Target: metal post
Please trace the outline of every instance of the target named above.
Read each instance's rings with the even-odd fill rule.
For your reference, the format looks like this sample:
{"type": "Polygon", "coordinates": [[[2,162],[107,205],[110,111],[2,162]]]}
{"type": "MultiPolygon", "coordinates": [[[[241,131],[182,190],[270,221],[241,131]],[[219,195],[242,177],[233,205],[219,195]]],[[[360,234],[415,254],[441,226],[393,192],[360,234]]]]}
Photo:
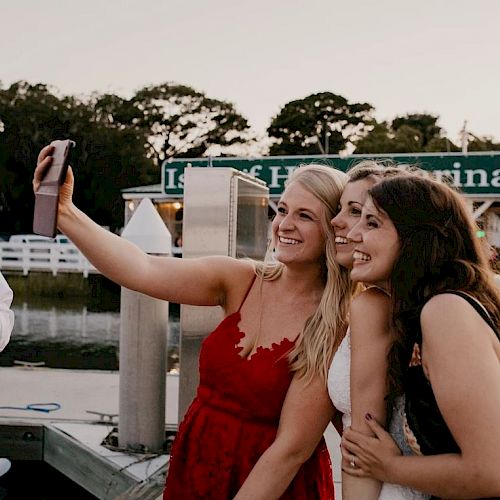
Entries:
{"type": "MultiPolygon", "coordinates": [[[[166,370],[166,363],[168,323],[168,303],[122,287],[120,312],[121,324],[120,328],[119,411],[118,442],[120,447],[137,451],[161,451],[165,436],[166,370]]],[[[145,198],[136,210],[122,233],[123,237],[135,243],[147,253],[168,256],[171,251],[171,235],[150,200],[145,198]]]]}
{"type": "MultiPolygon", "coordinates": [[[[199,168],[193,167],[185,170],[184,177],[183,258],[193,258],[211,255],[227,255],[240,258],[247,257],[261,259],[265,256],[267,244],[269,191],[264,182],[231,168],[199,168]]],[[[179,422],[182,418],[195,395],[199,380],[199,369],[198,358],[203,339],[213,330],[223,317],[221,308],[181,305],[180,373],[179,380],[179,422]]]]}
{"type": "Polygon", "coordinates": [[[468,135],[467,126],[467,122],[465,119],[462,130],[460,131],[461,137],[462,154],[467,154],[468,150],[468,135]]]}

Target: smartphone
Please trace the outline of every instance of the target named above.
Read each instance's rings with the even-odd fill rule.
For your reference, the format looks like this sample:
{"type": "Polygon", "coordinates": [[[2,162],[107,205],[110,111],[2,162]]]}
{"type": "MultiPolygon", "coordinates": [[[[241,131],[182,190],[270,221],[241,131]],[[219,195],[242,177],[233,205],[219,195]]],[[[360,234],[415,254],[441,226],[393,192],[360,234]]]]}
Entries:
{"type": "Polygon", "coordinates": [[[39,188],[35,195],[35,201],[33,221],[33,232],[37,234],[54,238],[57,231],[57,214],[59,194],[59,186],[63,184],[65,180],[69,163],[71,149],[75,146],[75,141],[69,140],[54,140],[50,145],[55,147],[52,153],[53,162],[46,172],[42,180],[39,188]]]}

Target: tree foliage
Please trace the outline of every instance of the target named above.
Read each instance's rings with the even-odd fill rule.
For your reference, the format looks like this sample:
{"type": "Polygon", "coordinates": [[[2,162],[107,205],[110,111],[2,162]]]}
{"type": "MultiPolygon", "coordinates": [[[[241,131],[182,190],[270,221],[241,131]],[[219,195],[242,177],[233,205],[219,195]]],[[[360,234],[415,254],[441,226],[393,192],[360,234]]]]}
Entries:
{"type": "Polygon", "coordinates": [[[0,232],[31,232],[34,199],[31,186],[32,175],[39,150],[54,139],[72,138],[77,143],[71,161],[76,178],[75,203],[99,223],[115,229],[123,224],[123,203],[120,190],[126,187],[158,182],[160,177],[159,165],[163,159],[171,157],[196,157],[210,154],[214,147],[219,146],[219,154],[229,150],[234,145],[250,140],[248,123],[234,108],[232,104],[212,99],[186,86],[167,84],[140,89],[130,100],[111,94],[94,94],[88,98],[62,97],[46,85],[17,82],[6,89],[0,88],[0,232]]]}
{"type": "Polygon", "coordinates": [[[357,143],[355,153],[359,154],[404,153],[433,152],[444,152],[459,151],[459,148],[446,137],[441,127],[437,125],[438,117],[427,114],[409,114],[405,116],[396,117],[391,123],[385,122],[375,123],[371,131],[357,143]]]}
{"type": "MultiPolygon", "coordinates": [[[[0,82],[0,233],[31,232],[34,199],[31,184],[32,175],[39,150],[54,139],[71,138],[77,142],[72,161],[76,178],[75,202],[100,224],[118,228],[123,224],[123,203],[120,190],[129,186],[159,182],[159,166],[164,159],[175,157],[195,157],[239,154],[235,148],[256,144],[247,121],[231,103],[210,98],[190,87],[169,82],[140,89],[129,99],[111,94],[94,94],[89,97],[60,96],[45,84],[32,84],[20,81],[4,89],[0,82]]],[[[271,155],[315,155],[355,149],[355,153],[405,153],[459,151],[437,123],[438,117],[424,113],[399,116],[390,122],[377,123],[373,118],[374,107],[366,103],[350,103],[343,97],[327,91],[287,103],[269,125],[268,134],[274,142],[270,150],[271,155]]],[[[500,150],[500,144],[489,137],[481,137],[468,133],[468,151],[500,150]]]]}
{"type": "Polygon", "coordinates": [[[200,157],[209,155],[213,147],[218,146],[219,154],[228,151],[229,146],[246,144],[250,139],[248,121],[237,112],[231,103],[209,98],[205,94],[195,91],[191,87],[170,83],[142,88],[129,100],[106,94],[97,98],[95,104],[97,116],[116,127],[125,127],[148,131],[144,145],[147,157],[152,158],[158,165],[165,159],[176,157],[200,157]]]}
{"type": "Polygon", "coordinates": [[[271,146],[270,155],[314,154],[337,153],[345,149],[348,145],[353,144],[365,133],[366,128],[372,121],[373,107],[366,103],[349,103],[344,97],[328,92],[311,95],[305,98],[287,103],[273,120],[267,131],[270,137],[275,139],[275,143],[271,146]]]}
{"type": "MultiPolygon", "coordinates": [[[[397,117],[390,123],[386,122],[374,123],[371,131],[357,143],[355,153],[362,154],[441,152],[457,152],[462,150],[448,138],[441,127],[437,125],[438,117],[433,115],[423,113],[421,114],[409,114],[397,117]]],[[[471,133],[467,133],[468,151],[491,151],[500,150],[500,144],[495,142],[491,137],[479,137],[471,133]]]]}
{"type": "Polygon", "coordinates": [[[396,117],[392,122],[392,130],[397,133],[402,127],[413,130],[418,131],[420,145],[425,149],[430,142],[442,136],[442,128],[437,125],[438,117],[428,114],[406,114],[408,115],[396,117]]]}
{"type": "Polygon", "coordinates": [[[0,89],[0,189],[2,194],[0,200],[1,207],[0,232],[31,232],[34,200],[31,181],[38,154],[41,148],[55,139],[71,138],[77,143],[71,161],[76,178],[75,203],[101,224],[116,228],[123,224],[123,203],[119,189],[140,183],[148,183],[157,177],[151,161],[145,158],[143,151],[143,138],[137,130],[113,128],[95,118],[92,105],[74,97],[59,97],[44,84],[32,85],[26,82],[18,82],[5,89],[0,89]]]}
{"type": "Polygon", "coordinates": [[[467,147],[468,151],[500,151],[500,143],[494,141],[493,137],[487,136],[482,137],[469,133],[467,137],[468,143],[467,147]]]}

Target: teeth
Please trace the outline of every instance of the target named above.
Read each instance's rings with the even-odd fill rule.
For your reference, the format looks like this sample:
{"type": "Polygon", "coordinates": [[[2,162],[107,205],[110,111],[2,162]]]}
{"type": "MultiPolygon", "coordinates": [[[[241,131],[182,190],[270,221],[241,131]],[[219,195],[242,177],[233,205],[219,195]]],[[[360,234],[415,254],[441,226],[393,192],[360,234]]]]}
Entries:
{"type": "Polygon", "coordinates": [[[357,260],[368,261],[372,260],[370,256],[359,251],[354,251],[353,254],[353,258],[357,260]]]}
{"type": "Polygon", "coordinates": [[[281,243],[290,244],[294,245],[300,243],[298,240],[293,240],[295,239],[286,238],[281,236],[280,235],[279,240],[281,243]]]}
{"type": "Polygon", "coordinates": [[[335,243],[343,244],[347,244],[348,243],[348,239],[344,237],[338,236],[336,237],[335,238],[335,243]]]}

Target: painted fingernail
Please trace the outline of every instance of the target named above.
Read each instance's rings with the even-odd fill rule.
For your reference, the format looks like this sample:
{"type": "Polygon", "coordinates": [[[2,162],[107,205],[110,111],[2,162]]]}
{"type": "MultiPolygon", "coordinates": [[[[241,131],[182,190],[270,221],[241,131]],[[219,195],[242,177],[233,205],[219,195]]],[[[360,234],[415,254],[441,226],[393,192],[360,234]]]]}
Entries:
{"type": "Polygon", "coordinates": [[[369,421],[373,419],[372,418],[371,414],[367,413],[365,416],[365,419],[369,421]]]}

